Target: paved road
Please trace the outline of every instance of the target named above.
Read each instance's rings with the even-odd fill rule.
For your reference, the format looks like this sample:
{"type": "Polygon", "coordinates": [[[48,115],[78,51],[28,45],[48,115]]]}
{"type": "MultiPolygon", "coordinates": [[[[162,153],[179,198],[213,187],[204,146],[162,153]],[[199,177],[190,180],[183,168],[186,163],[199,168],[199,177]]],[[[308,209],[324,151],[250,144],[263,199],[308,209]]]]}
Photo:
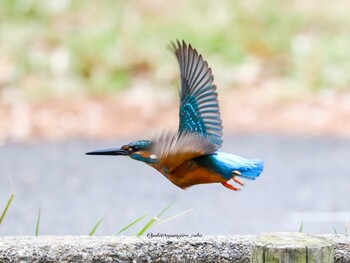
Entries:
{"type": "MultiPolygon", "coordinates": [[[[0,228],[0,235],[21,235],[34,233],[38,208],[42,209],[40,229],[40,234],[87,234],[100,217],[105,217],[104,221],[96,234],[109,235],[143,214],[154,216],[174,198],[181,196],[179,200],[164,217],[169,216],[194,207],[194,211],[180,218],[153,228],[152,233],[248,234],[269,231],[298,231],[302,219],[305,232],[322,233],[333,233],[333,228],[343,234],[346,222],[350,222],[350,139],[319,137],[300,137],[269,135],[242,135],[232,134],[225,137],[223,150],[253,158],[259,157],[266,161],[266,169],[259,179],[253,182],[248,181],[242,192],[233,192],[218,184],[197,186],[184,191],[171,184],[153,169],[147,166],[122,157],[85,156],[84,152],[104,147],[117,146],[126,142],[88,141],[74,141],[58,143],[12,144],[0,146],[0,205],[2,210],[13,186],[15,197],[7,215],[0,228]]],[[[128,233],[133,234],[141,225],[128,233]]]]}

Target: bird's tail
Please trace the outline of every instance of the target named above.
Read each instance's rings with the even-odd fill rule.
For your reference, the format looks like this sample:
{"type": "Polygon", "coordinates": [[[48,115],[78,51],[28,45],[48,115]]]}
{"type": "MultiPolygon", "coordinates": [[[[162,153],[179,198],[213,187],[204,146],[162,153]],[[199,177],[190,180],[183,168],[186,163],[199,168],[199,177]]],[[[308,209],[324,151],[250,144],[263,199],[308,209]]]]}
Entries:
{"type": "Polygon", "coordinates": [[[229,175],[229,177],[235,176],[239,176],[244,178],[247,179],[253,180],[260,175],[264,168],[264,161],[256,159],[248,159],[235,155],[226,153],[218,152],[217,154],[217,158],[222,162],[226,164],[225,166],[230,170],[232,174],[229,175]]]}
{"type": "Polygon", "coordinates": [[[246,164],[240,167],[238,170],[240,174],[237,175],[247,179],[253,180],[261,174],[264,168],[264,161],[257,159],[250,159],[252,160],[247,160],[246,164]]]}

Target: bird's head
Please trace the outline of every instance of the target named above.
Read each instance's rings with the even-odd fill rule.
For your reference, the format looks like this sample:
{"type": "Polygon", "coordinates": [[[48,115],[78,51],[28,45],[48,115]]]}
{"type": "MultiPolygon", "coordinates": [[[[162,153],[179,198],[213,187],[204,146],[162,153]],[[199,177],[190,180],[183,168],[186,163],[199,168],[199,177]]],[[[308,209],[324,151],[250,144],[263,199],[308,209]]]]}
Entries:
{"type": "Polygon", "coordinates": [[[152,142],[149,140],[138,140],[140,141],[135,141],[125,145],[120,148],[112,148],[100,150],[95,151],[86,153],[88,155],[121,155],[128,156],[136,160],[144,162],[148,164],[154,164],[156,160],[156,156],[150,152],[150,147],[152,142]]]}

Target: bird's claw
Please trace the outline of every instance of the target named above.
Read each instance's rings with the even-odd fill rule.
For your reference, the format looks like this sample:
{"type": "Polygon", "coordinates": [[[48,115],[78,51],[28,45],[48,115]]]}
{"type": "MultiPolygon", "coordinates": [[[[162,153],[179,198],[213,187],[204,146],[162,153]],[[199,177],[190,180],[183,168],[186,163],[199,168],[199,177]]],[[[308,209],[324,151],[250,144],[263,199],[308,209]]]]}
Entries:
{"type": "Polygon", "coordinates": [[[232,178],[234,182],[238,183],[239,185],[244,186],[243,182],[239,180],[239,179],[234,176],[233,178],[232,178]]]}
{"type": "Polygon", "coordinates": [[[226,182],[223,182],[222,185],[229,189],[236,191],[242,190],[239,188],[237,188],[230,184],[226,182]]]}

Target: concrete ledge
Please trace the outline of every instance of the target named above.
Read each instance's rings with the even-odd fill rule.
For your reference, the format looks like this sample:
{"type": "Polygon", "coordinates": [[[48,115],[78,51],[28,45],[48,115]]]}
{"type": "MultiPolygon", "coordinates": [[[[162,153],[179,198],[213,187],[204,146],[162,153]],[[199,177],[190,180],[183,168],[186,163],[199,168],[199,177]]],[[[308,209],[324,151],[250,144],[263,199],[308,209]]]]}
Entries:
{"type": "MultiPolygon", "coordinates": [[[[226,262],[249,263],[251,255],[251,248],[257,237],[255,236],[246,235],[242,236],[213,236],[191,237],[171,237],[167,236],[150,238],[146,237],[98,237],[76,236],[44,236],[34,237],[30,236],[6,237],[0,237],[0,262],[94,262],[226,262]]],[[[334,246],[334,262],[350,262],[350,237],[342,235],[315,235],[315,237],[322,237],[332,242],[334,246]]]]}

